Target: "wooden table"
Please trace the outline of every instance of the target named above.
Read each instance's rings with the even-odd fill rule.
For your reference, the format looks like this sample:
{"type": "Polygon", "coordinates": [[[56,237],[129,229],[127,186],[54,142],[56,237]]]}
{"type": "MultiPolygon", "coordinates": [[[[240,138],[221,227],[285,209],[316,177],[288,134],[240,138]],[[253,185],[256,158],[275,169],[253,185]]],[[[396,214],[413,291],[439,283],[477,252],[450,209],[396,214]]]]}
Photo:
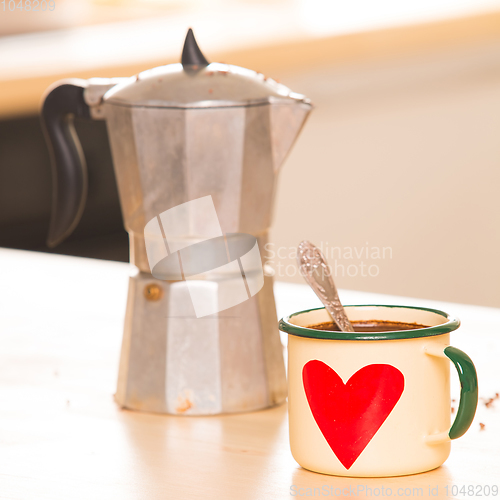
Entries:
{"type": "MultiPolygon", "coordinates": [[[[155,415],[120,410],[113,401],[116,380],[129,267],[124,264],[0,249],[0,500],[148,499],[273,499],[313,496],[339,497],[343,488],[344,496],[358,492],[357,498],[373,498],[378,488],[391,489],[393,497],[447,498],[445,486],[449,491],[449,498],[471,498],[466,494],[451,495],[453,485],[500,485],[500,400],[496,400],[496,408],[486,408],[481,402],[474,423],[466,435],[453,443],[451,456],[444,466],[428,473],[398,478],[368,479],[339,478],[312,473],[299,467],[289,452],[286,405],[252,413],[214,417],[188,417],[155,415]],[[479,422],[486,424],[484,430],[480,430],[479,422]]],[[[457,314],[464,325],[453,336],[453,344],[467,351],[476,363],[480,384],[480,396],[489,397],[500,390],[500,310],[348,291],[341,292],[344,303],[393,303],[430,305],[457,314]]],[[[317,304],[317,300],[305,286],[278,283],[276,287],[279,315],[317,304]]],[[[454,398],[458,393],[458,381],[452,376],[454,398]]]]}

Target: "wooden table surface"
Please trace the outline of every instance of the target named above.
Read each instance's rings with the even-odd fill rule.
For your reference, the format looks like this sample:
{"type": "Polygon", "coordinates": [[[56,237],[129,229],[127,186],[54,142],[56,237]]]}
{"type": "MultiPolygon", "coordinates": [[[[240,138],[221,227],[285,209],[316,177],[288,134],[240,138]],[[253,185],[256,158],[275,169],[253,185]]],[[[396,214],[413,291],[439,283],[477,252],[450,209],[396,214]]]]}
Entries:
{"type": "MultiPolygon", "coordinates": [[[[113,399],[116,381],[129,267],[124,264],[0,249],[0,500],[146,499],[274,499],[315,496],[371,498],[390,488],[394,497],[471,498],[467,491],[452,496],[452,486],[500,485],[500,399],[487,409],[481,401],[474,423],[466,436],[453,442],[451,455],[444,466],[428,473],[397,478],[365,479],[341,478],[312,473],[299,467],[289,452],[286,405],[252,413],[212,417],[167,416],[124,411],[117,407],[113,399]],[[479,422],[486,426],[481,432],[479,422]]],[[[463,326],[453,335],[453,344],[467,352],[476,363],[481,397],[489,397],[500,390],[500,310],[466,305],[450,304],[348,291],[341,292],[344,303],[393,303],[430,305],[459,315],[463,326]]],[[[279,316],[318,303],[306,286],[277,283],[276,288],[279,316]]],[[[457,397],[459,388],[456,375],[452,377],[452,397],[457,397]]]]}

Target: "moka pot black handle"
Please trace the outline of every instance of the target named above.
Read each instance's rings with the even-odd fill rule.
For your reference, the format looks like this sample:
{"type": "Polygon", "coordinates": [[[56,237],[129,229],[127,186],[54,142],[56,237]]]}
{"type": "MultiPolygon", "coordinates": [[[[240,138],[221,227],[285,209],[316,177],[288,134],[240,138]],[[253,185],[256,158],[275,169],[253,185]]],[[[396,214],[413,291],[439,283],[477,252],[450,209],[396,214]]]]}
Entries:
{"type": "Polygon", "coordinates": [[[81,146],[73,125],[74,117],[91,118],[90,109],[84,99],[84,91],[88,84],[85,80],[72,80],[60,84],[49,90],[44,99],[42,106],[41,117],[42,125],[48,146],[51,158],[53,191],[52,196],[52,208],[47,245],[52,248],[56,246],[68,237],[76,227],[83,213],[87,197],[88,181],[87,167],[81,146]]]}

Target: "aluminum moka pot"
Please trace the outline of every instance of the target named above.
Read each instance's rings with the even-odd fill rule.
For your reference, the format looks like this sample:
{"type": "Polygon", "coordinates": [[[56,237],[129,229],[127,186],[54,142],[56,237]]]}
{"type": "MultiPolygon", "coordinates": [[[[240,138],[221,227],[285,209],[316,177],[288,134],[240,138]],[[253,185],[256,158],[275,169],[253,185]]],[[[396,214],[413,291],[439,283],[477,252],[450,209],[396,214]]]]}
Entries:
{"type": "Polygon", "coordinates": [[[182,54],[182,62],[155,68],[129,78],[60,81],[48,90],[43,102],[42,119],[52,157],[54,182],[53,207],[48,243],[53,248],[66,238],[77,225],[85,205],[87,186],[85,161],[72,126],[72,116],[106,120],[124,223],[130,238],[130,258],[135,270],[130,279],[116,397],[117,404],[129,409],[173,414],[200,415],[257,410],[283,402],[286,397],[286,378],[275,307],[272,278],[263,274],[260,253],[267,242],[278,170],[311,110],[309,100],[254,71],[225,64],[207,62],[189,29],[182,54]]]}

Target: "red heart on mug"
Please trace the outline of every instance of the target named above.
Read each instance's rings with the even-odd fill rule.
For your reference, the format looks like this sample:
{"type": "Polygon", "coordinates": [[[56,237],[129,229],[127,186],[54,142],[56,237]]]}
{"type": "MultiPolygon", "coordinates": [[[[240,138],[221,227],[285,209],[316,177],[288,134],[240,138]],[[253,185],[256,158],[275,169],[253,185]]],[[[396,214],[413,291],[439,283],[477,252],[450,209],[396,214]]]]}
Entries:
{"type": "Polygon", "coordinates": [[[319,360],[312,360],[305,364],[302,371],[303,383],[307,399],[315,421],[332,450],[344,467],[349,469],[365,448],[389,415],[400,398],[404,388],[404,377],[400,370],[388,364],[371,364],[360,369],[344,384],[341,378],[331,367],[319,360]]]}

